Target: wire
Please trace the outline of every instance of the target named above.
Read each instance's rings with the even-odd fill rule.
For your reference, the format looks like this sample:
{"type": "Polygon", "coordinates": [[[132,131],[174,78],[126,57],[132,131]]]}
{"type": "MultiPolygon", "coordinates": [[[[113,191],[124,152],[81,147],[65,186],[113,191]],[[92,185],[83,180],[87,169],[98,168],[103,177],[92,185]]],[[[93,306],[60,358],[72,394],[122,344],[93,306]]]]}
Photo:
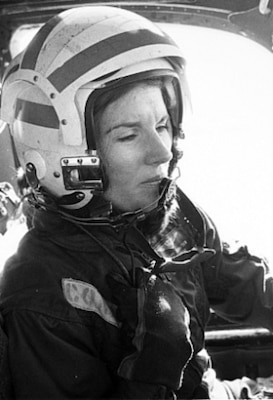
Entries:
{"type": "Polygon", "coordinates": [[[72,222],[81,230],[85,233],[103,249],[107,254],[111,256],[111,257],[117,264],[125,275],[129,282],[130,279],[130,276],[128,271],[126,267],[125,266],[115,254],[105,245],[91,233],[91,232],[81,225],[76,223],[75,221],[70,221],[72,222]]]}

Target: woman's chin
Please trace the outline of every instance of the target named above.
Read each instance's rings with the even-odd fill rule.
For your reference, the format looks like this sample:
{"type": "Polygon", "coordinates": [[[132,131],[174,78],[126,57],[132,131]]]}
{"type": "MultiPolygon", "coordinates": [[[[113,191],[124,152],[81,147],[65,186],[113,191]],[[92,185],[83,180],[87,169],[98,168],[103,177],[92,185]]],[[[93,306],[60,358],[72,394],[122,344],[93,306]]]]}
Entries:
{"type": "Polygon", "coordinates": [[[135,208],[135,210],[140,209],[146,213],[150,212],[151,211],[157,207],[159,198],[157,197],[159,196],[154,196],[150,198],[145,200],[146,201],[141,202],[137,208],[135,208]]]}
{"type": "Polygon", "coordinates": [[[141,193],[142,197],[138,192],[134,197],[130,196],[126,197],[126,196],[121,197],[107,196],[107,194],[104,196],[106,200],[111,201],[114,207],[122,212],[132,212],[136,211],[141,210],[146,213],[152,210],[157,207],[159,198],[158,191],[148,194],[146,193],[141,193]]]}

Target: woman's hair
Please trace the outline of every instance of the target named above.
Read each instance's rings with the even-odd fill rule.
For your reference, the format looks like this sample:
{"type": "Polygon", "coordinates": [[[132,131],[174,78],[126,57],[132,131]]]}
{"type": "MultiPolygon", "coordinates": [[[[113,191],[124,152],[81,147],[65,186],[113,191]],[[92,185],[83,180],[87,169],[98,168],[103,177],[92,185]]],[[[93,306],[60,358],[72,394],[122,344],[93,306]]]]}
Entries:
{"type": "Polygon", "coordinates": [[[157,208],[153,210],[148,214],[144,220],[138,223],[138,227],[145,236],[151,237],[159,233],[164,230],[167,225],[176,217],[177,213],[177,202],[174,201],[176,197],[176,191],[174,191],[171,199],[165,200],[163,204],[159,209],[157,208]]]}

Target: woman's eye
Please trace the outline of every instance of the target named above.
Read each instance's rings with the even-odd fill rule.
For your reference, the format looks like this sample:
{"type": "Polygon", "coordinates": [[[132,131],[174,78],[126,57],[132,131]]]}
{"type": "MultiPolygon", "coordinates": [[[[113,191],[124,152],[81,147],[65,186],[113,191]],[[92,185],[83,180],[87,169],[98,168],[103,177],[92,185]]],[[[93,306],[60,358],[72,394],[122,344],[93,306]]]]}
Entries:
{"type": "Polygon", "coordinates": [[[131,134],[129,135],[123,136],[118,138],[118,141],[121,142],[125,142],[134,140],[136,138],[136,134],[131,134]]]}
{"type": "Polygon", "coordinates": [[[162,124],[157,127],[157,129],[159,132],[164,131],[172,132],[171,131],[171,126],[170,122],[165,122],[167,123],[162,124]]]}
{"type": "Polygon", "coordinates": [[[168,129],[168,125],[166,124],[165,124],[158,126],[158,128],[156,129],[161,130],[168,129]]]}

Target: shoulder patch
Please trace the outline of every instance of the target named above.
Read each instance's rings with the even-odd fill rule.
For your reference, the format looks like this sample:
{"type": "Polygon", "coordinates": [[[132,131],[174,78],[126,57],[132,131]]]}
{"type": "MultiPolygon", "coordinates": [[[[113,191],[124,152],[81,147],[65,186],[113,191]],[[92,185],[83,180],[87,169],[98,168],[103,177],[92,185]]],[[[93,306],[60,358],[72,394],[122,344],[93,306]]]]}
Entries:
{"type": "Polygon", "coordinates": [[[96,287],[91,284],[82,281],[76,280],[69,278],[62,278],[62,284],[63,292],[66,299],[73,307],[87,311],[95,312],[107,322],[119,328],[120,324],[116,319],[112,311],[106,301],[99,292],[96,287]]]}

